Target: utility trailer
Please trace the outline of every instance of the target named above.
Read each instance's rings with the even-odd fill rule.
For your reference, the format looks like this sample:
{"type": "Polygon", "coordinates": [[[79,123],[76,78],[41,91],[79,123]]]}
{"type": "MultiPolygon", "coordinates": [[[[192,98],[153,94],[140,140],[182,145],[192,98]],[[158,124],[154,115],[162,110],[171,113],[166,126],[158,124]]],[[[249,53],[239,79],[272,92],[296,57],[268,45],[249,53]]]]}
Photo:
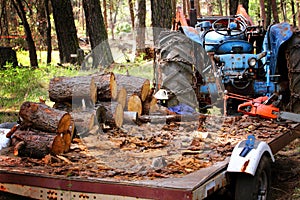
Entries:
{"type": "MultiPolygon", "coordinates": [[[[173,170],[174,176],[171,172],[167,175],[159,174],[163,169],[150,172],[157,175],[148,176],[146,172],[134,174],[115,171],[114,173],[108,171],[112,169],[104,169],[102,162],[99,167],[97,161],[93,161],[97,166],[95,171],[91,162],[85,165],[80,161],[89,159],[89,155],[87,155],[85,150],[75,147],[69,155],[62,155],[68,158],[66,165],[70,164],[69,169],[64,166],[55,163],[52,165],[36,160],[15,157],[10,154],[8,149],[2,149],[0,157],[0,190],[2,191],[36,199],[165,199],[203,199],[225,188],[230,188],[235,185],[235,190],[240,190],[239,183],[245,189],[236,192],[235,199],[244,199],[245,196],[250,199],[255,199],[265,196],[270,185],[269,179],[270,167],[269,163],[275,160],[273,155],[292,141],[300,136],[300,128],[299,124],[294,124],[283,129],[280,124],[275,126],[280,128],[281,132],[276,131],[265,133],[255,136],[261,139],[255,141],[253,148],[244,156],[240,156],[245,146],[247,133],[233,135],[234,141],[232,143],[235,147],[232,152],[225,154],[224,159],[219,159],[207,166],[202,167],[197,170],[190,170],[191,173],[185,173],[179,174],[178,170],[173,170]],[[257,188],[252,188],[252,183],[256,184],[257,188]],[[106,174],[103,176],[98,176],[103,173],[103,168],[106,174]],[[268,161],[262,165],[260,160],[268,161]],[[252,192],[257,197],[251,197],[252,192]],[[70,172],[62,172],[68,170],[70,172]],[[253,189],[258,190],[253,192],[253,189]]],[[[137,163],[148,159],[145,148],[141,154],[134,148],[131,150],[125,149],[118,151],[107,151],[108,157],[105,153],[97,152],[103,156],[97,157],[98,159],[111,164],[122,165],[117,161],[124,155],[124,163],[130,163],[132,159],[128,155],[134,154],[133,158],[137,163]],[[141,158],[142,154],[146,157],[141,158]]],[[[193,130],[188,133],[184,133],[185,126],[181,124],[181,128],[177,130],[172,140],[180,143],[180,147],[188,139],[184,137],[179,139],[181,134],[193,135],[201,132],[193,130]]],[[[202,155],[197,153],[198,149],[183,148],[185,149],[174,149],[179,155],[202,155]]],[[[163,148],[154,149],[150,157],[155,157],[160,158],[165,156],[167,162],[171,161],[166,154],[159,154],[163,151],[163,148]]],[[[214,137],[212,132],[208,133],[212,135],[209,141],[218,140],[220,144],[222,140],[214,137]]],[[[215,146],[200,147],[207,150],[209,154],[214,155],[213,151],[209,153],[209,149],[215,146]]],[[[158,127],[158,124],[148,124],[147,128],[152,130],[153,126],[158,127]]],[[[260,120],[250,121],[248,125],[259,123],[260,120]]],[[[106,137],[102,135],[99,140],[104,141],[106,137]]],[[[221,148],[219,153],[227,151],[221,148]]],[[[0,129],[3,131],[9,131],[9,129],[0,129]]],[[[273,123],[266,120],[266,124],[273,123]]],[[[88,141],[83,136],[82,140],[88,141]]],[[[208,122],[212,119],[208,117],[208,122]]],[[[177,148],[169,144],[172,148],[177,148]]],[[[212,155],[209,160],[213,159],[212,155]]],[[[217,144],[214,148],[218,148],[217,144]]],[[[172,151],[168,148],[168,152],[172,151]]],[[[190,127],[190,124],[185,127],[190,127]]],[[[97,156],[97,153],[92,155],[97,156]]]]}

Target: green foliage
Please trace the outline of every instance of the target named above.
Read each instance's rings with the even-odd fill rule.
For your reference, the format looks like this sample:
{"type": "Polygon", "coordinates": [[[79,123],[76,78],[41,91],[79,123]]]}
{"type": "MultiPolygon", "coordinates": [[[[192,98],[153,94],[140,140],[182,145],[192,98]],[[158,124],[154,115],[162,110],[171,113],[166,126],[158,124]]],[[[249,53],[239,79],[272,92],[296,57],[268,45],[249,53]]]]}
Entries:
{"type": "Polygon", "coordinates": [[[79,71],[68,69],[59,68],[53,65],[47,66],[45,65],[41,66],[37,69],[32,69],[28,67],[14,67],[10,65],[7,65],[5,70],[0,71],[0,106],[1,110],[5,110],[7,108],[13,108],[18,109],[21,104],[25,101],[33,101],[38,102],[40,96],[47,100],[48,94],[48,90],[49,80],[55,76],[70,76],[77,75],[79,71]]]}
{"type": "Polygon", "coordinates": [[[132,29],[131,30],[131,25],[127,22],[123,22],[118,24],[117,23],[116,32],[118,34],[122,32],[129,33],[130,33],[132,29]]]}

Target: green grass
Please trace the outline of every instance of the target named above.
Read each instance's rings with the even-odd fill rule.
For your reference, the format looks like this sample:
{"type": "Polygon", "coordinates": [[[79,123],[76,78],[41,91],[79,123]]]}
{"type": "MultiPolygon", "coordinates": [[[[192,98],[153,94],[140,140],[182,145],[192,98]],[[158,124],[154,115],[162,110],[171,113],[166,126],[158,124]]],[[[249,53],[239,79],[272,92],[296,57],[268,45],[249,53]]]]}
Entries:
{"type": "MultiPolygon", "coordinates": [[[[46,64],[46,52],[37,52],[39,59],[39,69],[32,69],[28,66],[30,65],[29,56],[27,51],[17,51],[17,56],[20,67],[14,67],[8,64],[5,70],[0,70],[0,123],[8,121],[15,121],[16,115],[22,103],[26,101],[39,102],[39,98],[41,97],[46,100],[46,105],[52,105],[48,97],[48,88],[50,79],[57,76],[70,76],[83,75],[93,73],[93,71],[80,71],[75,69],[79,67],[70,65],[66,67],[57,66],[58,60],[58,52],[53,52],[53,62],[49,65],[46,64]]],[[[115,64],[110,70],[111,72],[124,74],[129,73],[130,75],[148,78],[149,80],[153,80],[153,68],[152,61],[145,61],[141,59],[137,59],[135,63],[127,63],[115,64]]]]}

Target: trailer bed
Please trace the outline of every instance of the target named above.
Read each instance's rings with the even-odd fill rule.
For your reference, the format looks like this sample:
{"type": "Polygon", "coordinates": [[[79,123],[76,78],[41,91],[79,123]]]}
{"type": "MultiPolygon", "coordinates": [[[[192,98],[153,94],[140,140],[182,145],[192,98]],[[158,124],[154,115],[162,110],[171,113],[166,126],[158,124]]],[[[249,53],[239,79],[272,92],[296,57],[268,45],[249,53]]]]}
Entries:
{"type": "Polygon", "coordinates": [[[295,128],[287,124],[280,124],[265,120],[260,120],[253,118],[244,119],[235,117],[227,118],[219,118],[208,116],[205,131],[199,131],[199,121],[164,124],[148,124],[144,127],[126,127],[122,132],[114,131],[103,133],[81,135],[80,139],[75,139],[70,152],[59,158],[63,161],[53,161],[45,159],[21,158],[12,156],[9,148],[1,152],[0,161],[0,190],[38,199],[50,199],[54,197],[58,199],[80,199],[89,197],[93,199],[132,199],[136,198],[145,199],[202,199],[227,184],[226,169],[232,149],[237,142],[244,139],[250,134],[254,134],[259,140],[263,140],[269,143],[274,153],[294,139],[299,137],[299,127],[295,128]],[[155,162],[162,162],[162,157],[166,164],[155,164],[155,162]],[[152,142],[155,137],[157,142],[152,142]],[[214,118],[216,123],[211,122],[214,118]],[[164,138],[157,137],[164,136],[164,138]]]}

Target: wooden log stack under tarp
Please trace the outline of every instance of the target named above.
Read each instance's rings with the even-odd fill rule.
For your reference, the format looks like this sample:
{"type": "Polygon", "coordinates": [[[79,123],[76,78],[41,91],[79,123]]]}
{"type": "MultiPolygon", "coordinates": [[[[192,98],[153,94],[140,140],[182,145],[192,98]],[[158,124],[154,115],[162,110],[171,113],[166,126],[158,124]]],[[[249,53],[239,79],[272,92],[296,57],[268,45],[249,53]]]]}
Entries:
{"type": "Polygon", "coordinates": [[[42,158],[48,154],[61,154],[69,151],[73,134],[73,126],[71,116],[70,114],[64,111],[58,110],[50,107],[43,103],[25,102],[21,105],[19,113],[19,117],[21,121],[20,126],[12,129],[13,133],[12,132],[7,135],[7,137],[12,137],[13,141],[14,149],[14,155],[19,156],[27,156],[35,158],[42,158]]]}

